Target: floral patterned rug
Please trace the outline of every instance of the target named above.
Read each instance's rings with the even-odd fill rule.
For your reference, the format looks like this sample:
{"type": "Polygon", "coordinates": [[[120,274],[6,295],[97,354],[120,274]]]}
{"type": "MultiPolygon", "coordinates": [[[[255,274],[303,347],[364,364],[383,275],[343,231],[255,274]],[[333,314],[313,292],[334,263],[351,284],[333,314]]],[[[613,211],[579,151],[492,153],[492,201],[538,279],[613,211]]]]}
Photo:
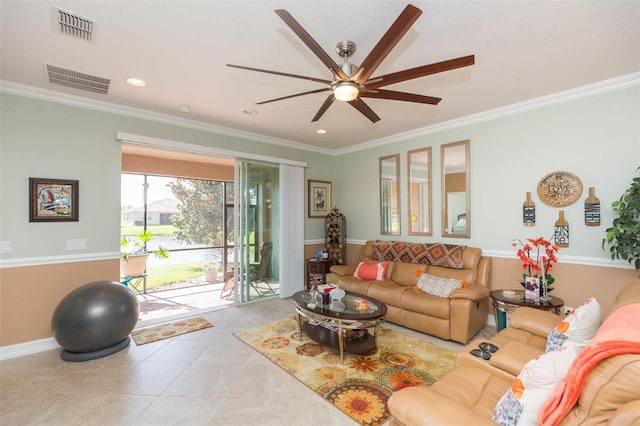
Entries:
{"type": "Polygon", "coordinates": [[[212,323],[201,317],[194,317],[178,321],[135,331],[131,333],[131,336],[137,345],[141,345],[172,337],[179,335],[188,333],[206,328],[213,327],[212,323]]]}
{"type": "Polygon", "coordinates": [[[315,343],[305,335],[300,339],[296,317],[292,317],[233,334],[238,338],[291,374],[357,422],[364,425],[381,425],[391,417],[386,402],[393,392],[409,386],[429,386],[455,367],[455,353],[382,326],[377,331],[377,349],[366,355],[345,354],[344,363],[340,364],[339,353],[315,343]]]}

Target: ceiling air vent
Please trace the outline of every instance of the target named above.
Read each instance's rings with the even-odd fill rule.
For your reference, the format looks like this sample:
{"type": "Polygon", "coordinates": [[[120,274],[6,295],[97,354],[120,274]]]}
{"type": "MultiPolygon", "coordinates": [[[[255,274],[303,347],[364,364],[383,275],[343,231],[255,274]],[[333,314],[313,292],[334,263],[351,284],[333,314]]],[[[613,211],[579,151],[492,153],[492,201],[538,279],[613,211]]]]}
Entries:
{"type": "Polygon", "coordinates": [[[96,21],[82,16],[75,13],[51,6],[54,31],[87,41],[92,41],[96,21]]]}
{"type": "Polygon", "coordinates": [[[48,78],[51,83],[74,88],[100,94],[107,94],[110,86],[110,79],[95,76],[49,64],[45,64],[47,74],[48,78]]]}

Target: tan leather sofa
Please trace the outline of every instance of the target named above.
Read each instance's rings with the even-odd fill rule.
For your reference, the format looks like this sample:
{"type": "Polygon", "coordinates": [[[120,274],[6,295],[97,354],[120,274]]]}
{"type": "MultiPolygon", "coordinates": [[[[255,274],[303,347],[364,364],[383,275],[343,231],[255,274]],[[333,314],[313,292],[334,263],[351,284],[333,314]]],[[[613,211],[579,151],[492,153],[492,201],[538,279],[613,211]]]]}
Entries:
{"type": "MultiPolygon", "coordinates": [[[[489,340],[500,348],[488,361],[471,356],[468,351],[478,346],[475,340],[460,353],[455,368],[430,387],[414,387],[404,389],[393,394],[388,403],[392,418],[390,426],[413,425],[473,425],[496,424],[490,420],[494,409],[500,399],[510,387],[514,379],[526,362],[544,352],[546,337],[560,320],[559,316],[530,308],[521,308],[513,312],[509,326],[489,340]]],[[[589,424],[624,425],[640,425],[640,354],[622,354],[613,356],[599,363],[587,376],[577,402],[559,424],[564,425],[589,424]]],[[[620,291],[610,312],[632,303],[640,303],[640,278],[627,285],[620,291]]]]}
{"type": "MultiPolygon", "coordinates": [[[[329,278],[332,283],[336,283],[344,290],[358,293],[372,297],[386,304],[388,309],[385,320],[445,339],[465,343],[485,325],[489,310],[488,298],[489,294],[488,286],[490,271],[490,258],[484,257],[480,248],[466,247],[463,253],[463,268],[457,269],[448,267],[402,262],[390,262],[385,281],[374,281],[361,280],[353,276],[357,266],[336,265],[332,266],[329,278]],[[416,270],[436,276],[467,281],[468,286],[451,291],[449,297],[437,297],[415,289],[418,278],[416,270]]],[[[371,258],[375,241],[367,241],[360,251],[359,262],[381,262],[371,258]]]]}

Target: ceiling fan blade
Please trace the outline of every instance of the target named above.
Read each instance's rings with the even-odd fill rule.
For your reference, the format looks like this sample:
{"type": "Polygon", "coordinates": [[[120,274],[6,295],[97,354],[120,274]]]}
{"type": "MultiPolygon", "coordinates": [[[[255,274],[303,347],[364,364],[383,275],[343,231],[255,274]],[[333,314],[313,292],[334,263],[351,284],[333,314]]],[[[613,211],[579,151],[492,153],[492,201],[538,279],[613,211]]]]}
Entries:
{"type": "Polygon", "coordinates": [[[364,91],[360,92],[359,97],[376,98],[382,99],[403,101],[427,104],[436,105],[441,101],[441,98],[434,97],[415,94],[402,92],[378,89],[380,90],[368,91],[364,91]]]}
{"type": "Polygon", "coordinates": [[[410,28],[422,13],[421,10],[412,5],[407,5],[406,7],[372,50],[364,60],[356,72],[363,70],[358,79],[361,82],[366,82],[380,64],[410,28]]]}
{"type": "Polygon", "coordinates": [[[276,71],[254,68],[245,66],[229,64],[225,64],[229,67],[235,68],[252,71],[278,75],[282,76],[295,78],[307,80],[326,84],[329,85],[333,82],[328,80],[305,76],[287,73],[276,71]]]}
{"type": "Polygon", "coordinates": [[[301,93],[290,95],[269,100],[256,103],[256,105],[261,105],[273,102],[292,98],[306,95],[318,93],[331,90],[330,88],[324,88],[322,89],[318,89],[301,93]]]}
{"type": "Polygon", "coordinates": [[[474,55],[470,55],[453,59],[396,72],[374,78],[365,84],[365,90],[371,90],[380,87],[421,77],[472,65],[475,63],[475,59],[474,55]]]}
{"type": "Polygon", "coordinates": [[[274,11],[307,46],[325,65],[328,68],[333,71],[333,73],[341,79],[348,79],[348,77],[340,67],[336,63],[320,46],[307,32],[285,9],[279,9],[274,11]]]}
{"type": "Polygon", "coordinates": [[[311,122],[315,122],[319,120],[321,117],[328,109],[335,100],[335,96],[331,93],[326,99],[316,114],[311,121],[311,122]]]}
{"type": "Polygon", "coordinates": [[[369,119],[373,124],[380,120],[380,117],[359,97],[349,102],[347,102],[359,111],[369,119]]]}

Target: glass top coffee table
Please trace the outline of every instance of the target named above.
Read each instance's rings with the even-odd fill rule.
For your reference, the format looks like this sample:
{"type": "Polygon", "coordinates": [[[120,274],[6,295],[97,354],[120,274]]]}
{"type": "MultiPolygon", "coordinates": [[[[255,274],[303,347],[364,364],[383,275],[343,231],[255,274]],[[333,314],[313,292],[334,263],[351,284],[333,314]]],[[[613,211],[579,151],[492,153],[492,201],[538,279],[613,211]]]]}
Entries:
{"type": "Polygon", "coordinates": [[[347,292],[339,301],[335,300],[327,304],[322,304],[319,295],[314,303],[307,289],[293,294],[294,307],[297,313],[300,336],[304,333],[314,341],[324,346],[339,350],[341,363],[344,359],[344,352],[359,354],[366,353],[376,348],[376,341],[377,327],[384,322],[384,317],[388,311],[385,304],[374,299],[360,294],[347,292]],[[308,318],[306,322],[302,323],[302,317],[308,318]]]}

